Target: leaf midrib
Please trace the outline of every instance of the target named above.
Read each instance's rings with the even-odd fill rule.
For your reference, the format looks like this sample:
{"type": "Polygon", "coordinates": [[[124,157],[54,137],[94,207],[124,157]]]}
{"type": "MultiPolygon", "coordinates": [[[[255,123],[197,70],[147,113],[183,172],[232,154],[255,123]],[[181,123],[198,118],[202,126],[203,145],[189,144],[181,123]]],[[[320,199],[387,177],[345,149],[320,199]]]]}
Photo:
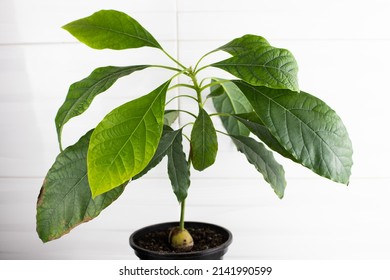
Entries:
{"type": "Polygon", "coordinates": [[[152,41],[147,40],[144,38],[138,36],[132,35],[123,31],[124,32],[121,32],[117,30],[105,27],[99,26],[94,24],[90,24],[74,23],[73,26],[80,27],[94,27],[94,28],[103,30],[118,34],[127,36],[128,37],[133,38],[146,42],[155,47],[161,49],[161,46],[152,41]]]}
{"type": "MultiPolygon", "coordinates": [[[[253,146],[248,145],[244,142],[242,141],[240,137],[235,136],[234,138],[240,142],[244,147],[245,148],[251,151],[251,153],[255,155],[256,158],[260,159],[265,168],[265,170],[266,174],[261,173],[269,178],[269,180],[266,179],[266,181],[272,184],[269,174],[270,173],[272,173],[275,178],[279,178],[278,177],[278,176],[274,171],[273,169],[269,167],[266,160],[263,159],[262,156],[257,153],[252,147],[253,146]]],[[[254,141],[258,144],[263,144],[256,141],[254,141]]],[[[280,181],[277,179],[276,179],[276,181],[280,181]]],[[[246,138],[250,139],[249,137],[246,138]]]]}
{"type": "MultiPolygon", "coordinates": [[[[72,186],[71,187],[66,194],[64,194],[60,200],[62,204],[63,202],[68,195],[76,189],[87,176],[88,173],[86,171],[85,174],[72,186]]],[[[58,212],[59,209],[57,208],[53,208],[49,207],[51,208],[45,208],[52,211],[51,212],[51,213],[56,212],[58,212]]],[[[50,224],[52,221],[51,217],[53,217],[53,215],[50,215],[50,218],[44,219],[41,221],[49,221],[50,224]]],[[[82,215],[85,216],[85,213],[82,215]]],[[[57,179],[56,181],[58,181],[57,179]]]]}
{"type": "MultiPolygon", "coordinates": [[[[159,97],[166,87],[165,85],[156,96],[151,104],[142,117],[133,131],[129,136],[128,138],[122,146],[114,158],[110,163],[107,168],[107,169],[111,169],[112,166],[118,157],[121,153],[125,146],[126,146],[133,136],[135,132],[144,120],[146,116],[153,106],[157,99],[159,97]]],[[[105,172],[103,177],[101,177],[101,181],[107,176],[108,172],[105,172]]]]}
{"type": "MultiPolygon", "coordinates": [[[[120,75],[124,72],[125,72],[134,67],[135,66],[131,66],[122,69],[119,71],[111,74],[103,79],[99,80],[89,87],[87,87],[88,89],[86,92],[79,97],[73,99],[77,99],[77,101],[73,103],[73,104],[66,113],[61,124],[58,128],[62,128],[66,122],[70,120],[73,117],[71,113],[71,109],[73,111],[75,107],[81,103],[81,102],[86,100],[86,98],[82,99],[81,101],[81,97],[89,96],[89,95],[98,85],[104,81],[105,84],[109,78],[110,80],[113,76],[120,75]]],[[[139,69],[135,70],[128,74],[130,74],[138,70],[139,69]]],[[[120,78],[119,76],[118,79],[120,78]]],[[[82,88],[84,87],[79,87],[82,88]]]]}
{"type": "Polygon", "coordinates": [[[223,82],[221,85],[225,90],[225,92],[234,112],[234,113],[238,113],[237,110],[236,105],[233,101],[233,99],[230,94],[231,93],[227,90],[226,86],[224,86],[223,82]]]}
{"type": "MultiPolygon", "coordinates": [[[[267,96],[260,91],[259,91],[255,88],[252,87],[255,91],[260,93],[264,98],[268,99],[268,101],[273,103],[277,105],[279,107],[283,109],[292,116],[298,120],[301,125],[303,124],[304,126],[308,128],[308,130],[312,132],[315,136],[319,138],[324,145],[331,151],[334,156],[339,162],[340,164],[346,172],[346,169],[340,159],[337,155],[333,150],[321,136],[316,133],[313,129],[304,122],[296,115],[292,112],[283,106],[279,103],[278,103],[273,99],[267,96]]],[[[267,107],[268,111],[270,110],[270,106],[267,107]]],[[[291,151],[295,153],[297,152],[293,151],[291,151]]],[[[272,121],[273,122],[272,118],[270,118],[272,121]]],[[[275,127],[274,123],[273,126],[275,127]]],[[[279,139],[278,139],[279,141],[281,140],[279,139]]]]}
{"type": "Polygon", "coordinates": [[[205,114],[208,114],[202,109],[203,110],[202,115],[201,121],[202,127],[202,166],[204,166],[206,161],[206,144],[205,146],[206,141],[206,137],[205,120],[205,114]]]}
{"type": "MultiPolygon", "coordinates": [[[[289,75],[293,75],[289,72],[291,71],[284,70],[282,67],[289,63],[286,63],[279,67],[271,66],[266,65],[270,62],[265,62],[264,64],[244,63],[220,63],[216,64],[219,66],[232,67],[242,66],[249,67],[261,67],[267,69],[274,69],[279,70],[282,72],[288,73],[289,75]]],[[[293,69],[295,69],[294,67],[293,69]]]]}

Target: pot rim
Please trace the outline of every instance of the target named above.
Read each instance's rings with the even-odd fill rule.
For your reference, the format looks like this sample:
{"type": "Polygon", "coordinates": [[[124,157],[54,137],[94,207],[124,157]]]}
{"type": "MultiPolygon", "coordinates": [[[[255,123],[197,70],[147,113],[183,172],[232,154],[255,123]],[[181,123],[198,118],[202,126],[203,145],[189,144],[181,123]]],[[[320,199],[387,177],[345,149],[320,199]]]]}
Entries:
{"type": "Polygon", "coordinates": [[[188,257],[205,256],[213,254],[219,251],[226,250],[228,246],[232,243],[232,238],[233,240],[232,234],[229,230],[221,226],[214,224],[205,222],[191,221],[184,222],[188,225],[203,225],[212,227],[225,232],[227,236],[227,240],[222,244],[216,247],[210,248],[205,250],[190,252],[160,252],[146,249],[139,246],[133,241],[135,237],[143,232],[149,232],[157,228],[165,226],[169,227],[170,226],[175,226],[179,224],[179,222],[167,222],[149,225],[141,228],[137,230],[132,233],[129,239],[130,246],[136,251],[137,251],[149,254],[153,254],[157,256],[169,256],[169,255],[173,256],[188,257]]]}

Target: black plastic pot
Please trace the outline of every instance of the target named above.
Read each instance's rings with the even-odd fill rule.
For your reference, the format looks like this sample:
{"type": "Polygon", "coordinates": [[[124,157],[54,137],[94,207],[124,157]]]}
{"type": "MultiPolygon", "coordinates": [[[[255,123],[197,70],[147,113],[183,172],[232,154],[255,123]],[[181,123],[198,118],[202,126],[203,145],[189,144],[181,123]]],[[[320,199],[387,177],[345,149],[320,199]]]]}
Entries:
{"type": "Polygon", "coordinates": [[[200,251],[188,252],[158,252],[145,249],[137,245],[137,239],[141,236],[147,233],[157,230],[168,230],[173,227],[178,226],[178,222],[169,222],[149,226],[142,228],[134,232],[130,237],[130,245],[134,250],[135,254],[142,260],[221,260],[228,250],[228,246],[232,243],[232,235],[230,231],[220,226],[212,224],[199,222],[186,222],[186,228],[195,227],[204,227],[206,226],[218,231],[222,234],[224,238],[224,242],[222,245],[212,248],[200,251]]]}

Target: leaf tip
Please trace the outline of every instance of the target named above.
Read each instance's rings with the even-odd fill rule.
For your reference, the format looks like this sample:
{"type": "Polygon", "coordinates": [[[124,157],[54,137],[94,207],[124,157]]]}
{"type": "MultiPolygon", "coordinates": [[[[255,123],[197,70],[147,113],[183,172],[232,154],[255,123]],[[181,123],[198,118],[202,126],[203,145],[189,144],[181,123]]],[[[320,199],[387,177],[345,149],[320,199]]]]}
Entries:
{"type": "Polygon", "coordinates": [[[91,188],[91,196],[92,200],[96,200],[94,199],[102,193],[98,193],[97,191],[93,191],[91,188]]]}
{"type": "Polygon", "coordinates": [[[72,23],[73,22],[69,23],[68,23],[62,26],[61,25],[61,29],[66,30],[64,31],[70,32],[70,27],[72,23]]]}
{"type": "Polygon", "coordinates": [[[37,232],[38,236],[42,243],[44,244],[49,242],[50,240],[47,238],[41,235],[40,234],[37,230],[37,232]]]}

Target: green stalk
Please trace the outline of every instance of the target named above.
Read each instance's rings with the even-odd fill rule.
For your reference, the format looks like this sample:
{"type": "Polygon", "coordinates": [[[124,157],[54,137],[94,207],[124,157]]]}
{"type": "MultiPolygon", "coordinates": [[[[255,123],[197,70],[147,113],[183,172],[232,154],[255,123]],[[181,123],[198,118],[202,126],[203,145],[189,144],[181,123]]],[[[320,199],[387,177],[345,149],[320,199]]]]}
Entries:
{"type": "Polygon", "coordinates": [[[196,101],[198,100],[194,97],[190,95],[178,95],[173,97],[168,101],[167,101],[165,105],[167,105],[174,100],[179,98],[184,97],[192,99],[196,101]]]}
{"type": "Polygon", "coordinates": [[[196,92],[197,96],[197,99],[199,106],[203,107],[202,100],[201,91],[202,93],[202,91],[198,83],[195,73],[190,69],[188,75],[191,79],[193,83],[193,87],[196,92]]]}
{"type": "Polygon", "coordinates": [[[182,72],[182,70],[177,68],[172,67],[163,65],[151,65],[151,67],[160,68],[174,71],[181,72],[182,72]]]}
{"type": "MultiPolygon", "coordinates": [[[[185,199],[181,202],[180,219],[179,226],[181,230],[184,230],[185,228],[185,211],[186,203],[186,199],[185,199]]],[[[191,166],[191,158],[192,157],[188,156],[188,167],[190,170],[191,166]]]]}
{"type": "Polygon", "coordinates": [[[177,60],[174,58],[167,52],[163,49],[162,50],[166,56],[178,65],[184,69],[188,68],[186,67],[177,60]]]}
{"type": "Polygon", "coordinates": [[[198,70],[198,67],[200,63],[204,58],[213,53],[217,51],[218,50],[214,50],[212,51],[208,53],[207,53],[200,58],[196,64],[194,68],[194,72],[196,75],[196,73],[209,66],[203,67],[198,70]]]}
{"type": "Polygon", "coordinates": [[[184,230],[185,228],[184,224],[185,208],[185,198],[181,203],[180,219],[180,221],[179,226],[181,230],[184,230]]]}
{"type": "MultiPolygon", "coordinates": [[[[209,83],[202,87],[201,88],[202,91],[209,87],[211,87],[215,85],[221,85],[225,82],[229,82],[229,80],[220,80],[218,81],[209,83]]],[[[204,78],[207,79],[213,79],[211,78],[204,78]]]]}

